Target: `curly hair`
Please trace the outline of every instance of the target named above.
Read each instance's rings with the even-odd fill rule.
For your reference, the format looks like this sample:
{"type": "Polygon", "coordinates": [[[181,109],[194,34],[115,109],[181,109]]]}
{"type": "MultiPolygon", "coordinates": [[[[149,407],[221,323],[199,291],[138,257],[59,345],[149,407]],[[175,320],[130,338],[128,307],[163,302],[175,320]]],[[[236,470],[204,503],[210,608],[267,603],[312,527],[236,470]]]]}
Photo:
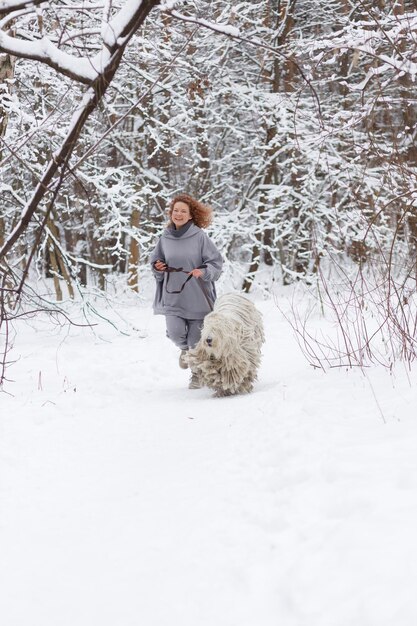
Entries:
{"type": "Polygon", "coordinates": [[[172,213],[174,206],[177,202],[184,202],[189,208],[192,220],[199,228],[207,228],[211,223],[213,215],[213,211],[211,207],[203,204],[190,195],[185,193],[182,193],[175,196],[171,201],[168,213],[170,221],[170,225],[172,225],[172,213]]]}

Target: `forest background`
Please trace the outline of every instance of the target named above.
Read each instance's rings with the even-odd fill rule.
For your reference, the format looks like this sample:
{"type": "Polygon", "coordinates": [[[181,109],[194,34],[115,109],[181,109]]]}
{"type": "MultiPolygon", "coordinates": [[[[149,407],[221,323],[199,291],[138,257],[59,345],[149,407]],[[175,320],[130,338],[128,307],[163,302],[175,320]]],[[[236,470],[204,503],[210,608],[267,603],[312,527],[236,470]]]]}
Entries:
{"type": "Polygon", "coordinates": [[[115,280],[138,293],[151,249],[166,224],[166,209],[173,194],[185,190],[215,208],[215,220],[209,234],[221,250],[238,289],[249,292],[262,273],[265,288],[299,282],[314,289],[319,305],[333,313],[342,335],[336,343],[317,342],[295,310],[289,320],[307,357],[314,365],[361,364],[374,359],[389,367],[399,358],[411,362],[416,357],[417,197],[416,103],[417,41],[417,5],[412,0],[255,0],[235,2],[224,0],[129,0],[125,2],[0,0],[0,323],[3,372],[7,361],[9,322],[37,307],[54,311],[62,299],[84,297],[87,289],[108,290],[115,280]],[[35,287],[38,278],[48,278],[54,297],[35,287]]]}

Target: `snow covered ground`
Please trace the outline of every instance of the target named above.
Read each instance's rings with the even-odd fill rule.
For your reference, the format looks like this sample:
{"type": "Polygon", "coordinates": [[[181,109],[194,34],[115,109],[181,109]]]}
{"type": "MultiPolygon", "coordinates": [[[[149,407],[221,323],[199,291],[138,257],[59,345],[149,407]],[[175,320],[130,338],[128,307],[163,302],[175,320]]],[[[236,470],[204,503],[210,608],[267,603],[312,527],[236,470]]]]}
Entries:
{"type": "Polygon", "coordinates": [[[6,626],[411,626],[417,625],[417,371],[408,373],[400,367],[391,375],[382,369],[320,372],[311,368],[300,353],[290,329],[272,299],[256,302],[264,316],[267,339],[262,367],[253,395],[215,400],[209,390],[187,390],[188,372],[178,369],[176,348],[164,337],[164,318],[153,316],[148,305],[130,301],[119,304],[112,316],[120,328],[136,327],[127,336],[102,320],[94,333],[87,329],[50,327],[43,318],[21,325],[12,357],[20,357],[8,373],[16,381],[5,387],[12,395],[0,394],[0,621],[6,626]]]}

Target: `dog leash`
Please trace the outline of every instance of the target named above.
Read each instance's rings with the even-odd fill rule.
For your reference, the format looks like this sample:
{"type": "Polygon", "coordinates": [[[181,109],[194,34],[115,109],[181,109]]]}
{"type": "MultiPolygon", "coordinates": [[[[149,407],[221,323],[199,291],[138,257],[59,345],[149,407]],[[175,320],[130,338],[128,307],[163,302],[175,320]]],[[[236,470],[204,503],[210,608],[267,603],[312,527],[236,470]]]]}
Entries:
{"type": "MultiPolygon", "coordinates": [[[[178,294],[182,292],[185,286],[189,280],[193,278],[193,275],[188,271],[182,268],[177,268],[171,267],[167,265],[163,271],[168,274],[166,283],[165,288],[167,293],[172,294],[178,294]],[[184,273],[188,275],[182,286],[179,290],[168,290],[168,285],[170,274],[176,272],[180,272],[184,273]]],[[[213,310],[213,304],[209,297],[207,290],[201,279],[196,278],[197,282],[200,287],[211,310],[213,310]]],[[[203,269],[207,268],[207,264],[199,265],[197,269],[203,269]]]]}

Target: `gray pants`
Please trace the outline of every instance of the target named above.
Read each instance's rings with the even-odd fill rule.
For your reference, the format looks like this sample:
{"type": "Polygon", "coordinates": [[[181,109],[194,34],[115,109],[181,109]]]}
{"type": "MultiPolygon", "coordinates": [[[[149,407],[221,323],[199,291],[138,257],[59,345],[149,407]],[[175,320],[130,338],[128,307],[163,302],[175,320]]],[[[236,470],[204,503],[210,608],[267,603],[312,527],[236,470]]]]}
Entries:
{"type": "Polygon", "coordinates": [[[168,338],[172,340],[174,344],[182,350],[186,350],[195,346],[199,341],[204,319],[193,320],[189,320],[173,315],[166,315],[166,334],[168,338]]]}

